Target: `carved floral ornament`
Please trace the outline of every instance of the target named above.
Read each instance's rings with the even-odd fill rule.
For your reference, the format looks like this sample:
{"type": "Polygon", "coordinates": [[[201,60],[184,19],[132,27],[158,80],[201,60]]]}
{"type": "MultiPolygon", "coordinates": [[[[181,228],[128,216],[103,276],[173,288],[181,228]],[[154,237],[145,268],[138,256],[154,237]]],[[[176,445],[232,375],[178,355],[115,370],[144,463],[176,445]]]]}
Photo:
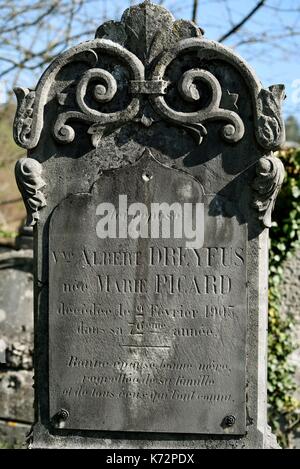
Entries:
{"type": "MultiPolygon", "coordinates": [[[[104,38],[98,38],[81,44],[67,51],[55,59],[43,75],[37,86],[36,91],[22,88],[14,89],[19,103],[14,126],[14,136],[17,143],[24,148],[31,149],[38,145],[44,122],[44,107],[48,101],[51,88],[59,72],[67,65],[73,62],[84,62],[89,66],[76,83],[75,109],[59,111],[53,129],[54,138],[61,143],[71,143],[75,137],[75,132],[71,124],[76,121],[90,124],[88,132],[92,137],[92,142],[96,147],[105,128],[110,125],[120,126],[135,119],[141,110],[142,98],[146,96],[153,110],[162,118],[174,124],[197,130],[200,144],[207,131],[204,124],[212,120],[224,122],[222,136],[225,141],[236,143],[243,138],[245,129],[236,104],[238,97],[233,90],[222,90],[220,82],[210,71],[200,68],[203,60],[211,61],[220,60],[232,65],[243,76],[251,94],[255,121],[256,136],[260,145],[268,151],[277,147],[284,141],[284,126],[280,111],[281,103],[284,97],[284,87],[279,84],[264,90],[246,63],[229,49],[215,42],[204,39],[200,30],[191,23],[177,21],[162,7],[145,3],[125,12],[121,23],[114,23],[114,41],[104,38]],[[143,9],[146,18],[148,9],[152,8],[152,17],[164,15],[166,34],[172,26],[177,35],[175,41],[170,39],[171,47],[167,50],[159,49],[158,44],[164,40],[161,22],[152,27],[150,51],[145,51],[146,56],[151,57],[151,67],[145,66],[137,55],[124,46],[123,32],[132,28],[133,17],[143,9]],[[173,109],[166,100],[170,87],[175,85],[165,76],[169,66],[175,61],[191,52],[196,53],[199,59],[199,67],[186,71],[176,85],[183,101],[201,104],[201,83],[210,89],[210,102],[196,112],[183,112],[173,109]],[[99,66],[103,53],[122,62],[129,72],[128,88],[131,98],[129,104],[122,110],[115,112],[101,112],[101,105],[113,102],[118,90],[118,82],[111,72],[99,66]],[[221,108],[221,100],[224,93],[231,97],[235,110],[221,108]],[[99,103],[97,110],[86,103],[87,93],[91,93],[93,83],[93,99],[99,103]],[[186,37],[193,35],[197,37],[186,37]]],[[[137,43],[146,26],[141,25],[135,34],[137,43]]],[[[57,98],[62,107],[67,96],[60,94],[57,98]]],[[[142,123],[149,126],[151,122],[144,119],[142,123]]],[[[105,23],[100,29],[105,30],[109,27],[105,23]]],[[[111,37],[102,32],[102,36],[111,37]]]]}
{"type": "Polygon", "coordinates": [[[271,154],[271,155],[261,158],[256,167],[256,177],[253,183],[253,188],[256,194],[254,203],[254,207],[259,211],[259,219],[265,227],[270,228],[272,225],[272,214],[275,204],[277,196],[279,192],[285,176],[285,172],[283,164],[279,158],[271,154]]]}
{"type": "MultiPolygon", "coordinates": [[[[44,124],[44,109],[49,100],[53,98],[53,87],[61,70],[68,65],[80,62],[86,64],[86,70],[74,80],[75,94],[72,98],[72,107],[68,103],[68,93],[58,92],[56,96],[59,106],[52,128],[54,137],[60,144],[69,144],[75,140],[74,122],[81,122],[89,125],[88,132],[91,136],[92,143],[96,148],[106,128],[121,126],[132,121],[148,126],[154,121],[145,115],[143,108],[147,102],[156,116],[192,131],[199,145],[207,135],[206,123],[210,121],[222,122],[221,139],[234,144],[239,142],[245,134],[245,126],[239,114],[238,103],[239,95],[233,90],[223,89],[217,77],[210,71],[203,68],[202,64],[217,61],[231,65],[242,76],[251,96],[256,138],[261,147],[269,152],[279,147],[285,140],[284,124],[281,113],[281,105],[285,95],[283,85],[275,85],[267,89],[263,89],[255,74],[243,60],[231,50],[218,43],[204,39],[201,30],[192,23],[185,21],[175,21],[171,14],[162,7],[146,2],[125,11],[121,22],[108,22],[98,28],[95,39],[81,44],[65,52],[52,62],[41,78],[35,91],[22,88],[15,88],[18,104],[14,125],[14,137],[17,144],[26,149],[33,149],[38,145],[44,124]],[[200,65],[183,72],[181,78],[173,82],[167,71],[177,61],[188,57],[192,53],[200,65]],[[182,102],[199,105],[200,110],[189,112],[172,108],[172,99],[168,99],[170,89],[177,89],[182,102]],[[120,78],[104,67],[102,60],[103,56],[111,58],[113,62],[121,63],[127,69],[126,83],[120,83],[120,78]],[[112,112],[105,111],[107,104],[112,104],[125,89],[130,96],[124,109],[112,112]],[[210,100],[203,102],[202,86],[209,90],[210,100]],[[97,109],[92,106],[91,102],[96,104],[97,109]]],[[[255,207],[259,211],[262,224],[270,227],[270,216],[282,179],[282,169],[276,159],[271,156],[260,160],[257,167],[257,178],[254,187],[257,198],[255,207]]],[[[45,203],[41,193],[41,168],[28,159],[27,163],[18,163],[16,169],[17,177],[29,215],[29,222],[34,224],[38,218],[38,211],[45,203]]]]}
{"type": "Polygon", "coordinates": [[[34,226],[39,219],[39,210],[47,205],[46,203],[46,199],[42,191],[46,184],[42,177],[42,165],[37,161],[31,158],[23,158],[17,161],[15,169],[16,180],[20,191],[22,195],[27,212],[27,226],[34,226]]]}

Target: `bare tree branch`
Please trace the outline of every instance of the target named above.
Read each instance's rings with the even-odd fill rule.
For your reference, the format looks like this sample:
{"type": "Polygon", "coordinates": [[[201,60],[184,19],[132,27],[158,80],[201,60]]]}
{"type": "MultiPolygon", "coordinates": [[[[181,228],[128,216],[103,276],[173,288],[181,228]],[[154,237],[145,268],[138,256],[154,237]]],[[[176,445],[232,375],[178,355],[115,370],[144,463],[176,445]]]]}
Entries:
{"type": "Polygon", "coordinates": [[[49,9],[44,12],[39,16],[32,21],[30,22],[26,22],[12,26],[12,27],[5,29],[5,28],[0,32],[4,33],[8,33],[13,31],[15,32],[19,30],[19,29],[23,29],[28,28],[32,26],[38,25],[46,16],[50,15],[57,6],[59,2],[55,2],[54,4],[49,7],[49,9]]]}
{"type": "Polygon", "coordinates": [[[198,0],[194,0],[193,3],[193,8],[192,21],[195,22],[196,22],[197,18],[198,8],[198,0]]]}
{"type": "Polygon", "coordinates": [[[256,6],[238,23],[219,39],[219,42],[223,42],[242,28],[257,11],[265,4],[266,0],[260,0],[256,6]]]}
{"type": "MultiPolygon", "coordinates": [[[[13,84],[22,83],[26,86],[30,86],[48,63],[61,52],[70,46],[75,45],[78,40],[83,41],[91,38],[97,28],[105,19],[107,5],[107,16],[119,18],[124,7],[136,4],[138,0],[115,0],[111,3],[107,0],[0,0],[0,77],[3,86],[11,88],[13,84]]],[[[288,54],[296,57],[296,52],[299,48],[300,25],[299,27],[300,7],[294,5],[294,0],[252,0],[256,6],[246,15],[244,2],[238,3],[238,9],[243,9],[245,17],[237,22],[236,0],[202,0],[201,6],[203,13],[203,27],[209,31],[218,31],[227,24],[228,32],[221,37],[219,41],[223,42],[230,37],[234,38],[232,45],[243,49],[243,54],[248,58],[254,55],[262,61],[266,50],[268,50],[268,58],[279,52],[286,58],[288,54]],[[263,7],[266,16],[251,21],[252,28],[247,28],[249,21],[263,7]]],[[[178,0],[155,0],[158,5],[166,4],[177,18],[181,18],[187,8],[185,2],[178,0]]],[[[199,14],[199,0],[192,0],[190,4],[192,8],[192,18],[195,23],[199,14]]]]}

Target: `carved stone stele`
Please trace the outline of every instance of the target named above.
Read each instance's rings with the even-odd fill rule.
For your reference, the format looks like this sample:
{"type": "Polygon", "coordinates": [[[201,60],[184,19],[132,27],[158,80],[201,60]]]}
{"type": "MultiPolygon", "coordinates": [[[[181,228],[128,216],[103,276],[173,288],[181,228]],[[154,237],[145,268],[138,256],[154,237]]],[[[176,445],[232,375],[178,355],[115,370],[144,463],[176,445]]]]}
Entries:
{"type": "Polygon", "coordinates": [[[192,22],[176,19],[164,8],[146,1],[126,10],[120,21],[108,21],[98,27],[95,38],[71,48],[54,59],[40,78],[35,90],[20,88],[15,89],[18,104],[14,125],[14,139],[29,155],[16,163],[16,177],[28,214],[28,225],[34,225],[35,264],[35,423],[30,439],[31,448],[75,447],[94,448],[264,448],[276,446],[267,423],[267,378],[266,373],[268,302],[268,230],[274,205],[284,177],[283,165],[275,155],[285,139],[281,105],[285,95],[283,84],[264,88],[249,65],[231,49],[204,37],[204,32],[192,22]],[[121,193],[134,203],[196,200],[204,205],[204,250],[176,257],[181,248],[175,240],[100,240],[95,237],[94,214],[99,201],[115,202],[121,193]],[[121,294],[118,283],[129,278],[131,285],[155,282],[156,275],[178,279],[177,290],[159,297],[159,293],[121,294]],[[87,367],[105,357],[107,362],[156,365],[155,372],[146,376],[136,370],[116,376],[112,366],[106,371],[87,367]],[[108,260],[120,258],[120,251],[128,253],[143,252],[143,263],[136,265],[104,265],[90,260],[106,255],[108,260]],[[144,322],[162,328],[162,332],[144,333],[141,314],[130,316],[141,304],[144,309],[154,306],[162,308],[162,312],[144,322]],[[144,261],[152,241],[155,248],[168,253],[169,265],[149,265],[144,261]],[[112,294],[99,295],[94,277],[106,274],[119,288],[112,294]],[[190,293],[178,287],[192,275],[198,290],[190,293]],[[160,401],[147,402],[148,392],[152,392],[160,386],[160,401]],[[129,327],[138,326],[139,332],[125,334],[129,327]],[[100,378],[111,379],[111,384],[99,385],[100,378]],[[176,374],[183,364],[191,372],[176,374]],[[122,308],[129,315],[115,315],[122,308]],[[94,390],[84,386],[94,382],[94,390]]]}
{"type": "MultiPolygon", "coordinates": [[[[203,38],[203,32],[192,23],[185,21],[174,21],[171,15],[161,8],[155,7],[158,15],[164,15],[164,28],[160,29],[160,23],[152,25],[151,42],[147,42],[145,54],[146,62],[142,62],[137,51],[139,45],[133,43],[135,39],[143,41],[143,30],[138,28],[135,32],[131,25],[134,14],[132,9],[125,13],[120,23],[106,23],[97,30],[96,39],[82,44],[64,53],[52,63],[41,79],[35,91],[22,88],[15,88],[18,104],[14,126],[14,138],[19,145],[27,149],[35,149],[39,142],[44,123],[44,109],[51,95],[51,89],[57,75],[70,64],[84,62],[89,67],[78,80],[72,81],[75,92],[58,92],[56,97],[61,109],[58,113],[52,129],[53,136],[58,142],[66,144],[73,142],[75,138],[75,131],[71,123],[78,121],[88,125],[87,132],[91,137],[92,145],[97,148],[105,131],[125,124],[133,120],[148,127],[154,122],[153,113],[160,119],[164,119],[178,126],[182,126],[193,135],[197,143],[201,144],[204,138],[209,138],[205,123],[211,121],[223,121],[225,125],[221,131],[221,138],[228,142],[237,143],[244,137],[245,129],[244,123],[238,112],[239,95],[228,90],[223,90],[217,77],[208,70],[199,68],[192,68],[185,71],[177,82],[173,82],[165,75],[170,64],[196,52],[202,60],[222,60],[238,69],[249,87],[251,95],[257,142],[266,150],[279,148],[285,138],[284,124],[281,115],[281,103],[285,96],[283,85],[274,85],[264,90],[248,65],[228,48],[203,38]],[[95,104],[106,104],[112,102],[118,93],[126,91],[131,98],[127,106],[116,112],[103,112],[95,106],[91,106],[86,102],[87,95],[92,93],[95,104]],[[98,66],[102,54],[121,60],[128,70],[128,76],[118,79],[109,71],[98,66]],[[192,112],[175,109],[167,102],[168,95],[176,88],[183,102],[199,104],[199,110],[192,112]],[[201,91],[209,88],[209,101],[203,105],[201,91]],[[170,35],[168,42],[171,46],[167,50],[163,49],[164,39],[170,35]],[[225,99],[230,105],[231,109],[222,108],[221,101],[225,99]],[[127,42],[135,45],[132,52],[123,45],[127,42]],[[146,117],[147,101],[151,107],[151,117],[146,117]],[[72,110],[63,110],[72,103],[72,110]],[[150,62],[155,65],[146,68],[150,62]]],[[[145,12],[154,8],[145,1],[144,8],[145,12]]]]}
{"type": "MultiPolygon", "coordinates": [[[[284,98],[284,87],[276,84],[268,89],[263,89],[248,65],[228,48],[202,37],[202,31],[187,21],[174,21],[171,15],[155,6],[157,15],[164,15],[164,25],[162,29],[159,21],[152,26],[151,42],[147,41],[145,47],[146,61],[142,62],[136,49],[141,46],[135,43],[133,52],[124,47],[126,40],[132,46],[133,39],[130,35],[135,34],[134,40],[143,42],[143,30],[139,28],[135,31],[131,24],[134,13],[133,9],[126,12],[120,23],[106,24],[99,28],[95,40],[84,43],[64,53],[52,63],[41,79],[35,91],[16,87],[15,92],[18,99],[18,107],[15,120],[14,131],[15,140],[22,147],[28,149],[35,148],[38,144],[43,127],[45,106],[49,98],[53,81],[62,69],[72,63],[85,62],[89,67],[75,83],[75,95],[72,94],[73,110],[62,110],[69,99],[68,93],[58,93],[57,98],[62,107],[53,126],[54,137],[61,143],[71,143],[75,137],[75,132],[70,122],[81,121],[90,125],[89,134],[95,124],[104,128],[113,124],[123,125],[136,117],[143,109],[146,101],[141,99],[146,96],[153,109],[160,117],[178,125],[189,126],[204,124],[208,121],[224,121],[225,125],[222,131],[222,137],[229,142],[237,142],[244,137],[244,124],[238,112],[223,108],[221,104],[223,93],[232,98],[232,102],[237,110],[238,95],[222,89],[217,77],[207,70],[199,68],[190,68],[183,73],[178,82],[172,82],[166,74],[168,68],[172,62],[182,59],[190,54],[197,53],[202,60],[223,60],[239,70],[250,89],[253,106],[256,136],[259,144],[267,150],[277,147],[284,141],[284,126],[280,112],[281,103],[284,98]],[[102,104],[112,102],[118,92],[118,86],[123,93],[126,87],[131,98],[127,106],[116,112],[103,112],[86,103],[87,94],[92,93],[95,103],[102,104]],[[127,69],[126,84],[123,75],[120,81],[109,71],[98,66],[103,54],[122,61],[127,69]],[[174,109],[167,102],[168,93],[176,86],[184,102],[199,103],[200,110],[192,112],[174,109]],[[210,98],[207,103],[202,104],[201,87],[209,88],[210,98]],[[163,39],[170,34],[168,41],[169,46],[165,51],[163,39]],[[149,63],[155,64],[145,69],[149,63]]],[[[151,5],[143,4],[145,15],[155,7],[151,5]]]]}

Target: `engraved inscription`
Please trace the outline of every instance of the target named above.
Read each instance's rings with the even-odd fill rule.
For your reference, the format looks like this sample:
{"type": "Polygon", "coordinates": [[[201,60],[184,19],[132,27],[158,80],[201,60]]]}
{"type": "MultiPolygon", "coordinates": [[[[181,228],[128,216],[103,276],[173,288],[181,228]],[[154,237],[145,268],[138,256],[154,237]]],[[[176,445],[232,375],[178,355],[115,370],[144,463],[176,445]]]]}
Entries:
{"type": "MultiPolygon", "coordinates": [[[[96,208],[100,201],[114,200],[114,184],[133,201],[145,169],[144,164],[138,163],[130,169],[124,168],[110,174],[115,181],[106,176],[95,184],[91,193],[71,196],[61,203],[54,212],[50,223],[49,254],[50,293],[49,297],[50,359],[50,415],[55,415],[60,408],[68,410],[69,416],[64,428],[91,430],[135,431],[139,432],[224,433],[222,422],[226,415],[236,415],[236,425],[229,432],[242,435],[245,431],[245,341],[247,305],[246,278],[246,228],[234,219],[217,220],[209,214],[210,198],[205,196],[199,184],[192,180],[197,199],[205,204],[205,245],[198,249],[187,249],[183,239],[99,239],[96,235],[96,208]],[[131,188],[126,183],[130,172],[131,188]]],[[[139,187],[140,197],[154,202],[178,200],[179,186],[192,178],[183,173],[166,168],[151,159],[146,168],[153,176],[145,192],[139,187]],[[162,185],[167,176],[171,187],[162,185]]]]}

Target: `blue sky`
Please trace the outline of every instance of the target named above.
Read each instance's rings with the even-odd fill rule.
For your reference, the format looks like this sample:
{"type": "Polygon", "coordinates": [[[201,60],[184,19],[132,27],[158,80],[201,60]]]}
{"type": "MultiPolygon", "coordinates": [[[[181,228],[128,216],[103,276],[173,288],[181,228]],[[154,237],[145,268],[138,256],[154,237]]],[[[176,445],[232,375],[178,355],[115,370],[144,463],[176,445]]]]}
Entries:
{"type": "MultiPolygon", "coordinates": [[[[224,44],[233,48],[248,61],[255,70],[265,87],[279,83],[286,84],[287,98],[284,104],[284,112],[286,116],[292,114],[296,115],[300,121],[300,0],[266,0],[266,6],[257,12],[238,33],[228,39],[224,44]],[[271,37],[271,41],[254,43],[265,36],[271,37]],[[289,38],[291,30],[298,34],[289,38]],[[299,97],[295,100],[297,89],[299,97]],[[293,84],[299,86],[293,89],[293,84]],[[294,82],[298,79],[299,83],[294,82]]],[[[205,38],[217,40],[230,29],[232,24],[238,23],[259,2],[255,0],[199,0],[197,24],[205,29],[205,38]]],[[[172,11],[176,18],[191,18],[193,6],[193,0],[165,0],[163,5],[172,11]]],[[[129,2],[125,0],[117,2],[107,2],[107,13],[114,15],[117,10],[126,8],[129,2]]],[[[132,5],[140,1],[133,1],[132,5]]]]}
{"type": "MultiPolygon", "coordinates": [[[[300,0],[267,0],[266,6],[257,12],[247,24],[241,29],[239,33],[230,37],[224,44],[233,48],[250,63],[265,87],[279,83],[285,84],[286,88],[287,98],[284,104],[284,115],[296,115],[300,121],[300,0]],[[254,43],[264,36],[271,36],[271,41],[266,43],[260,42],[254,43]],[[296,31],[297,35],[290,37],[290,30],[296,31]],[[297,85],[297,89],[292,87],[297,85]],[[298,84],[295,80],[299,80],[298,84]]],[[[197,23],[205,29],[205,36],[209,39],[217,40],[230,29],[231,25],[239,22],[257,4],[257,0],[231,0],[225,1],[199,0],[199,9],[197,23]]],[[[192,1],[179,2],[170,0],[164,3],[175,12],[176,16],[190,18],[192,10],[192,1]],[[178,12],[176,7],[180,2],[184,5],[178,12]]]]}
{"type": "MultiPolygon", "coordinates": [[[[274,84],[281,83],[285,84],[287,92],[287,98],[284,105],[284,112],[286,116],[292,114],[300,120],[300,0],[265,0],[265,4],[238,33],[230,37],[224,44],[233,48],[251,64],[265,87],[274,84]]],[[[235,24],[239,22],[257,4],[259,0],[199,0],[199,8],[197,22],[205,30],[207,39],[217,40],[235,24]]],[[[119,19],[124,9],[140,1],[120,0],[85,0],[84,6],[74,23],[74,32],[89,31],[88,34],[83,34],[81,40],[85,40],[93,37],[93,30],[106,19],[119,19]]],[[[162,3],[178,18],[192,19],[193,0],[166,0],[162,3]]],[[[24,71],[19,74],[17,85],[22,86],[34,87],[41,71],[24,71]]],[[[63,15],[51,18],[53,28],[52,35],[59,35],[62,23],[66,21],[63,15]]],[[[33,47],[42,48],[48,38],[43,36],[41,31],[33,47]]],[[[29,47],[35,30],[31,30],[26,33],[22,39],[23,43],[29,47]]],[[[13,76],[6,75],[4,85],[7,90],[12,87],[13,76]]],[[[24,0],[12,0],[16,5],[20,6],[24,0]]],[[[70,46],[82,41],[76,39],[70,46]]],[[[30,19],[31,12],[26,13],[30,19]]],[[[156,4],[160,0],[153,0],[156,4]]]]}

